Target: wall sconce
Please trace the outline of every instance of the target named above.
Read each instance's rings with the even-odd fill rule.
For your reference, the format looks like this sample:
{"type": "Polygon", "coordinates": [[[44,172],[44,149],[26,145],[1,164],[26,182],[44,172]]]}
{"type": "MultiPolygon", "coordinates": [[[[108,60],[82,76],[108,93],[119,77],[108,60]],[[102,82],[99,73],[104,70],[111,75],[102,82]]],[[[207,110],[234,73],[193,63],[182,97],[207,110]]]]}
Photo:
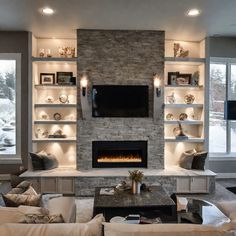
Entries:
{"type": "Polygon", "coordinates": [[[161,91],[162,81],[161,77],[156,74],[154,76],[154,86],[156,90],[156,96],[159,97],[161,96],[161,91]]]}
{"type": "Polygon", "coordinates": [[[86,76],[83,76],[81,79],[80,83],[82,88],[82,96],[85,96],[86,94],[87,87],[88,81],[86,76]]]}

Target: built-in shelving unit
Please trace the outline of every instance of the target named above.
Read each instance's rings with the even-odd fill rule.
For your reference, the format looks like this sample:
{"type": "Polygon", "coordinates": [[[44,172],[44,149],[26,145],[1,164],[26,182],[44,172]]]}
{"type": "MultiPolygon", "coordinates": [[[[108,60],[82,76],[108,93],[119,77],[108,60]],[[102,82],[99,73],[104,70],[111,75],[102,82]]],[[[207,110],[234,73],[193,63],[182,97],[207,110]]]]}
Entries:
{"type": "Polygon", "coordinates": [[[178,164],[179,159],[184,151],[195,148],[200,150],[204,150],[205,140],[205,134],[204,123],[205,117],[204,110],[205,98],[204,100],[205,90],[205,81],[206,77],[205,68],[205,41],[197,42],[185,42],[169,40],[166,40],[165,45],[165,71],[164,75],[165,79],[165,112],[164,116],[165,132],[165,166],[167,167],[178,164]],[[169,72],[179,72],[182,78],[187,75],[191,75],[192,79],[195,72],[199,72],[198,82],[191,80],[188,82],[182,83],[176,80],[172,81],[168,75],[169,72]],[[184,49],[189,51],[189,56],[184,58],[178,57],[174,57],[174,51],[173,49],[174,43],[179,43],[184,49]],[[187,139],[175,138],[174,129],[178,127],[180,123],[184,132],[188,137],[187,139]],[[185,96],[190,94],[194,96],[194,101],[186,105],[185,96]],[[170,97],[174,96],[174,101],[171,101],[170,97]],[[187,117],[182,121],[184,113],[187,117]]]}
{"type": "Polygon", "coordinates": [[[67,57],[59,55],[59,48],[66,47],[75,48],[75,53],[76,51],[77,40],[73,39],[59,39],[37,38],[32,35],[32,57],[31,59],[32,69],[32,145],[31,150],[35,152],[43,150],[49,153],[53,153],[57,158],[59,162],[59,168],[68,167],[74,169],[76,168],[76,143],[77,109],[77,83],[66,84],[58,83],[57,72],[73,72],[73,77],[77,77],[77,55],[67,57]],[[40,75],[43,74],[54,74],[54,78],[52,83],[43,83],[40,75]],[[48,135],[54,135],[59,129],[65,137],[61,136],[60,138],[49,138],[48,135]],[[60,98],[63,95],[68,97],[66,102],[62,102],[60,98]],[[46,54],[42,57],[39,56],[42,51],[46,54]],[[47,51],[50,51],[50,57],[46,55],[47,51]]]}

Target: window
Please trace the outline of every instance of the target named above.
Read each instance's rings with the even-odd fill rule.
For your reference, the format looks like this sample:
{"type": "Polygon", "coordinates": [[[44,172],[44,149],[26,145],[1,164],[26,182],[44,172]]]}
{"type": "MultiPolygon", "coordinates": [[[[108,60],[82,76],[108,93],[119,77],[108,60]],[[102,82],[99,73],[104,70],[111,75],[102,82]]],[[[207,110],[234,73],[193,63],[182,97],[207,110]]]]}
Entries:
{"type": "Polygon", "coordinates": [[[20,64],[21,58],[20,54],[0,54],[0,160],[6,160],[19,159],[20,157],[21,144],[20,139],[20,110],[21,106],[20,97],[20,64]]]}
{"type": "Polygon", "coordinates": [[[224,100],[236,100],[236,61],[231,60],[227,59],[217,59],[219,60],[212,61],[210,65],[210,71],[209,94],[209,152],[212,154],[221,156],[224,155],[231,155],[236,157],[236,121],[228,121],[224,120],[224,100]]]}

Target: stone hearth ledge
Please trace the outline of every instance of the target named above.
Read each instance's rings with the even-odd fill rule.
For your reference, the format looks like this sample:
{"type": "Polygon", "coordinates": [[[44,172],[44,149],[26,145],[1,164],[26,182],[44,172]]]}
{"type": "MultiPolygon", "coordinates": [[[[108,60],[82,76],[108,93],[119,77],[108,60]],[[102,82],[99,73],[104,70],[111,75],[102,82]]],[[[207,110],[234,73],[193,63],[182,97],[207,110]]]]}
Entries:
{"type": "Polygon", "coordinates": [[[215,173],[208,169],[203,171],[199,170],[189,170],[181,168],[177,166],[172,166],[174,167],[169,167],[165,169],[156,169],[134,168],[126,168],[118,169],[114,168],[114,169],[109,168],[109,169],[104,168],[100,169],[96,169],[85,171],[81,171],[71,168],[66,168],[62,167],[51,170],[34,171],[30,170],[27,171],[20,175],[20,177],[27,177],[25,178],[34,177],[127,177],[128,175],[128,171],[131,170],[138,169],[142,171],[143,171],[145,177],[146,176],[179,177],[190,176],[192,177],[197,176],[204,176],[215,177],[216,175],[215,173]]]}

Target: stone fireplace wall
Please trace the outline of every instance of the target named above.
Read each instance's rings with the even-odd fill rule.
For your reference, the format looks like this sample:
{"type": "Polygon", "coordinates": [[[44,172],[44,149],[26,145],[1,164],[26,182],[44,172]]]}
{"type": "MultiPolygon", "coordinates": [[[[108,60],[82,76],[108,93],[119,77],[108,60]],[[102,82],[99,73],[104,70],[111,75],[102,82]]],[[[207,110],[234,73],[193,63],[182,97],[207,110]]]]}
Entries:
{"type": "MultiPolygon", "coordinates": [[[[153,74],[157,72],[160,76],[164,74],[164,31],[143,31],[109,30],[77,30],[78,48],[78,78],[85,74],[89,82],[86,96],[82,97],[80,85],[78,85],[78,107],[77,150],[77,168],[80,170],[88,170],[92,168],[92,141],[141,140],[148,141],[148,168],[155,169],[164,169],[164,130],[163,105],[156,106],[153,85],[153,74]],[[149,85],[149,118],[92,118],[91,95],[92,85],[149,85]],[[156,120],[154,116],[158,116],[156,120]]],[[[160,101],[164,100],[162,95],[160,101]]]]}

